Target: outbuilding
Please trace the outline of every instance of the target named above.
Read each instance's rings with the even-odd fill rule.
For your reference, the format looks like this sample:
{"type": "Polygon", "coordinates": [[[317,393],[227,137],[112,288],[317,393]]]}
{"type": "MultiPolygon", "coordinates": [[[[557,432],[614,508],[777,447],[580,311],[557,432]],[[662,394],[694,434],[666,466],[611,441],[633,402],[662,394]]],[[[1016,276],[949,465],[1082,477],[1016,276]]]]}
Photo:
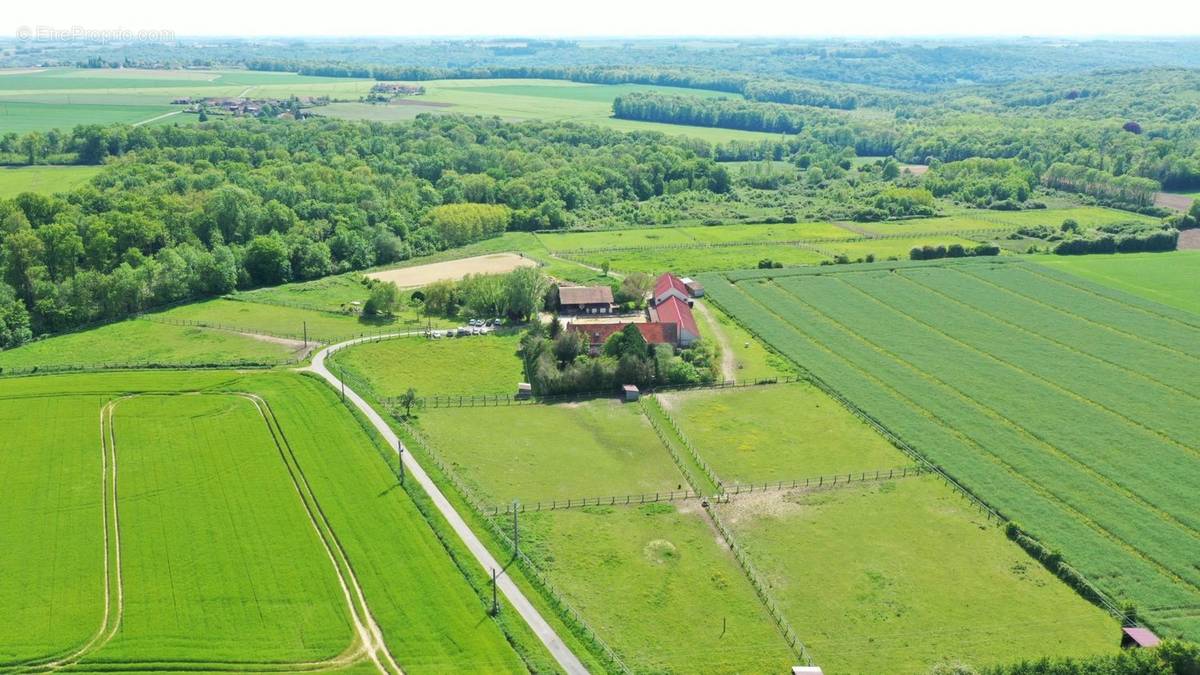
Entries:
{"type": "Polygon", "coordinates": [[[1123,634],[1121,644],[1121,648],[1151,648],[1160,644],[1160,640],[1154,633],[1147,629],[1139,627],[1127,627],[1123,629],[1123,634]]]}
{"type": "Polygon", "coordinates": [[[623,400],[627,402],[632,402],[637,401],[640,397],[640,392],[637,386],[630,384],[622,386],[623,394],[623,400]]]}
{"type": "Polygon", "coordinates": [[[532,389],[530,383],[520,382],[517,386],[516,398],[519,400],[526,400],[532,398],[532,389]]]}
{"type": "Polygon", "coordinates": [[[612,314],[614,306],[614,297],[610,286],[563,286],[558,288],[559,306],[560,312],[566,314],[612,314]]]}

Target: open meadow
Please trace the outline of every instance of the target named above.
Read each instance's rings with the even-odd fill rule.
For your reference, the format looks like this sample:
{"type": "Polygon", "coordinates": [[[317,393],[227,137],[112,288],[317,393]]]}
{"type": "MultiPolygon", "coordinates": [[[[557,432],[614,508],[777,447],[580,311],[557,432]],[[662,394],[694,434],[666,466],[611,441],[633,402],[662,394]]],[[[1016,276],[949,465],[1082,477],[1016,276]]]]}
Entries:
{"type": "Polygon", "coordinates": [[[1175,251],[1173,252],[1050,257],[1037,258],[1038,262],[1114,289],[1185,310],[1200,315],[1200,251],[1175,251]]]}
{"type": "Polygon", "coordinates": [[[1200,479],[1200,434],[1190,421],[1200,414],[1200,401],[1191,390],[1200,377],[1200,358],[1184,347],[1200,340],[1200,316],[1117,292],[1043,265],[997,260],[923,264],[907,263],[703,276],[710,298],[780,351],[812,372],[1047,546],[1062,551],[1065,560],[1115,600],[1134,602],[1140,616],[1164,635],[1200,636],[1200,580],[1189,554],[1200,542],[1200,510],[1188,487],[1200,479]]]}
{"type": "Polygon", "coordinates": [[[0,413],[6,429],[20,431],[0,437],[0,460],[10,481],[2,499],[5,513],[27,513],[26,519],[5,519],[0,559],[9,571],[0,582],[0,609],[9,620],[0,639],[0,663],[5,667],[70,667],[85,670],[157,669],[360,670],[373,664],[375,672],[438,672],[468,661],[499,672],[524,671],[522,660],[416,508],[374,441],[323,383],[291,373],[238,374],[227,370],[71,375],[6,379],[0,413]],[[45,425],[40,415],[55,415],[56,425],[45,425]]]}
{"type": "Polygon", "coordinates": [[[517,383],[525,381],[523,364],[517,353],[519,346],[519,335],[515,333],[490,333],[457,338],[427,339],[423,335],[366,343],[336,353],[331,360],[332,365],[343,369],[356,380],[364,383],[379,397],[398,397],[413,387],[419,396],[515,395],[517,383]]]}
{"type": "Polygon", "coordinates": [[[1086,602],[1013,543],[970,504],[952,492],[934,476],[926,476],[822,490],[797,490],[746,495],[716,508],[746,548],[815,660],[828,672],[920,674],[943,662],[988,666],[1012,661],[1018,653],[1027,658],[1113,654],[1117,649],[1120,625],[1106,612],[1086,602]]]}
{"type": "Polygon", "coordinates": [[[23,167],[0,167],[0,199],[11,198],[25,192],[48,194],[72,190],[84,184],[103,169],[98,166],[27,166],[23,167]]]}

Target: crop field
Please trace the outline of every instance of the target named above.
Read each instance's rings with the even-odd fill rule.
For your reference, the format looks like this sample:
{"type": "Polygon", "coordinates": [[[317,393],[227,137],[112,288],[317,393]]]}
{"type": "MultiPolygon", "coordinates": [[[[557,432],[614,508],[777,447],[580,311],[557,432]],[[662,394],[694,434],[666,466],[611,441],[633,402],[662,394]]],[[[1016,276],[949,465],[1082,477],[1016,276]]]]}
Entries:
{"type": "MultiPolygon", "coordinates": [[[[294,74],[241,71],[225,71],[49,68],[32,72],[0,75],[0,124],[5,130],[21,132],[57,128],[71,128],[79,124],[142,123],[182,108],[171,104],[172,99],[188,97],[255,97],[322,96],[359,98],[369,90],[373,81],[302,76],[294,74]]],[[[162,123],[195,123],[195,116],[183,114],[164,118],[162,123]]]]}
{"type": "Polygon", "coordinates": [[[602,85],[553,80],[515,79],[484,79],[480,80],[432,80],[415,83],[425,87],[425,94],[404,99],[401,105],[380,105],[361,103],[338,104],[327,109],[318,109],[317,113],[345,119],[369,119],[375,121],[403,121],[423,112],[495,116],[511,120],[537,119],[591,123],[624,131],[656,131],[674,135],[685,135],[713,142],[725,142],[733,140],[752,141],[777,138],[775,134],[727,129],[695,127],[617,119],[612,117],[612,102],[619,95],[637,91],[653,91],[665,93],[680,93],[690,96],[730,96],[726,93],[643,85],[602,85]]]}
{"type": "Polygon", "coordinates": [[[0,640],[0,665],[18,667],[73,667],[77,669],[302,669],[431,672],[469,661],[498,672],[522,670],[522,662],[406,494],[377,446],[325,385],[299,375],[194,371],[57,376],[7,379],[0,417],[11,432],[0,438],[0,463],[10,481],[0,500],[5,512],[25,514],[0,524],[0,560],[11,573],[0,578],[0,609],[8,620],[0,640]]]}
{"type": "Polygon", "coordinates": [[[522,547],[635,672],[783,672],[797,661],[727,550],[714,542],[715,533],[695,501],[676,504],[662,503],[639,506],[595,507],[524,515],[522,521],[522,547]]]}
{"type": "Polygon", "coordinates": [[[1120,625],[1107,613],[1083,600],[1003,535],[1002,531],[933,476],[863,484],[830,490],[759,493],[716,507],[745,546],[815,660],[828,672],[927,673],[936,663],[961,661],[979,667],[1012,661],[1018,654],[1025,658],[1081,656],[1116,652],[1120,625]]]}
{"type": "Polygon", "coordinates": [[[1057,228],[1064,220],[1071,219],[1076,221],[1081,228],[1089,228],[1121,222],[1138,222],[1157,223],[1160,219],[1127,211],[1092,206],[1049,209],[1038,209],[1022,211],[985,211],[976,212],[975,218],[992,221],[996,223],[1020,226],[1029,226],[1044,225],[1057,228]]]}
{"type": "Polygon", "coordinates": [[[0,168],[0,199],[11,198],[23,192],[32,192],[46,194],[71,190],[82,185],[102,170],[100,166],[34,166],[30,167],[12,167],[0,168]]]}
{"type": "MultiPolygon", "coordinates": [[[[991,218],[998,212],[980,212],[980,216],[972,215],[953,215],[935,218],[923,218],[865,223],[857,224],[864,230],[883,235],[924,234],[969,232],[983,230],[1011,230],[1018,226],[991,218]]],[[[1045,214],[1052,211],[1041,211],[1045,214]]]]}
{"type": "Polygon", "coordinates": [[[737,483],[756,483],[824,476],[832,474],[904,467],[913,463],[869,427],[822,392],[809,384],[798,383],[735,389],[698,391],[659,395],[660,400],[696,448],[726,485],[737,483]]]}
{"type": "Polygon", "coordinates": [[[38,366],[90,366],[104,364],[175,364],[192,365],[246,362],[278,362],[297,356],[297,345],[260,339],[226,331],[187,326],[174,326],[141,319],[132,319],[84,331],[55,336],[29,343],[14,349],[0,351],[0,370],[38,366]]]}
{"type": "Polygon", "coordinates": [[[379,396],[392,397],[403,395],[411,386],[421,396],[500,394],[515,394],[517,383],[525,381],[523,364],[517,353],[519,346],[519,335],[515,333],[491,334],[430,340],[423,337],[408,337],[364,344],[336,353],[332,358],[332,363],[364,382],[379,396]]]}
{"type": "Polygon", "coordinates": [[[1112,288],[1195,313],[1200,315],[1200,251],[1174,251],[1176,252],[1050,257],[1038,258],[1038,262],[1112,288]]]}
{"type": "Polygon", "coordinates": [[[1200,402],[1193,389],[1200,376],[1200,357],[1185,347],[1200,340],[1200,319],[1196,315],[1111,290],[1058,270],[1019,261],[988,260],[921,264],[905,263],[766,273],[752,271],[703,277],[710,297],[787,356],[817,375],[1051,548],[1113,598],[1134,601],[1141,616],[1166,635],[1200,636],[1200,577],[1192,554],[1200,542],[1200,510],[1190,487],[1200,481],[1200,402]]]}
{"type": "Polygon", "coordinates": [[[581,403],[440,409],[421,412],[419,427],[429,443],[476,491],[496,504],[505,504],[516,498],[527,504],[605,496],[617,496],[680,490],[684,480],[638,405],[625,405],[613,399],[599,399],[581,403]]]}

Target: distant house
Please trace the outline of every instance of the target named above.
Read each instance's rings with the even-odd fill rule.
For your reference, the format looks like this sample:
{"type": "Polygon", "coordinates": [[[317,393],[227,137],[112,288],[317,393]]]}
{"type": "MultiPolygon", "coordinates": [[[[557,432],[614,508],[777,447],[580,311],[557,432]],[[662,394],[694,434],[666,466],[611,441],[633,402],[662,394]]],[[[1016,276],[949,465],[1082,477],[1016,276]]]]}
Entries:
{"type": "Polygon", "coordinates": [[[563,286],[558,289],[560,312],[568,314],[612,314],[614,307],[614,300],[611,287],[607,286],[588,287],[584,286],[563,286]]]}
{"type": "Polygon", "coordinates": [[[690,306],[687,300],[679,298],[669,293],[662,302],[658,302],[649,310],[652,322],[676,324],[678,333],[678,345],[686,348],[700,338],[699,330],[690,306]]]}
{"type": "MultiPolygon", "coordinates": [[[[621,331],[630,324],[626,322],[612,322],[608,323],[589,323],[585,324],[573,323],[568,325],[567,330],[584,335],[588,342],[589,354],[593,356],[599,354],[608,338],[614,334],[621,331]]],[[[644,340],[649,344],[665,344],[673,346],[679,346],[679,334],[677,325],[670,323],[653,323],[634,323],[644,340]]]]}
{"type": "Polygon", "coordinates": [[[657,278],[655,285],[652,304],[657,305],[672,297],[685,302],[689,300],[690,296],[690,292],[681,279],[669,273],[665,273],[657,278]]]}

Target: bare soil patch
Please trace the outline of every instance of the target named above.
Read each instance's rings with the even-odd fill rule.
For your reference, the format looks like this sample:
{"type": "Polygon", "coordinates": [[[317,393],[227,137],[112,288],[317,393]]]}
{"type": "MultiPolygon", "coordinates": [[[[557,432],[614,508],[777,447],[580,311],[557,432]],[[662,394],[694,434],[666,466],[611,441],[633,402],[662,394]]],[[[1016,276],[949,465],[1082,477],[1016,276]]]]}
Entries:
{"type": "Polygon", "coordinates": [[[907,171],[916,176],[922,175],[928,171],[929,167],[928,165],[914,164],[905,164],[900,166],[902,171],[907,171]]]}
{"type": "Polygon", "coordinates": [[[538,265],[536,261],[515,253],[501,253],[473,257],[450,261],[381,271],[368,274],[369,278],[392,282],[402,288],[414,288],[424,286],[437,281],[457,281],[469,274],[497,274],[506,273],[518,268],[538,265]]]}
{"type": "Polygon", "coordinates": [[[1161,192],[1154,193],[1154,204],[1160,207],[1167,208],[1179,211],[1185,211],[1191,208],[1193,200],[1190,196],[1184,195],[1161,192]]]}
{"type": "Polygon", "coordinates": [[[1200,250],[1200,229],[1189,229],[1187,230],[1182,230],[1179,235],[1177,247],[1178,250],[1200,250]]]}

